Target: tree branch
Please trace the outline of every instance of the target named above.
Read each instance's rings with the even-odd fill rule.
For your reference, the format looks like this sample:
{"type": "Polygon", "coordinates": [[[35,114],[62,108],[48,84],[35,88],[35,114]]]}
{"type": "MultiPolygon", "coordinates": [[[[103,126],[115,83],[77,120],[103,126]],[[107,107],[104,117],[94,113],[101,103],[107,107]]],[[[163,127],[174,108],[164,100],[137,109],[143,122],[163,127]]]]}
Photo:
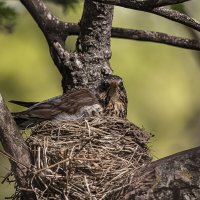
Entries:
{"type": "Polygon", "coordinates": [[[163,33],[151,31],[136,30],[132,29],[118,28],[113,28],[112,31],[112,37],[120,38],[137,40],[142,41],[146,41],[160,43],[174,46],[189,49],[196,50],[200,50],[200,41],[193,39],[191,39],[179,37],[174,36],[163,33]]]}
{"type": "MultiPolygon", "coordinates": [[[[30,185],[31,178],[32,177],[28,176],[32,165],[31,164],[31,157],[29,151],[29,150],[20,133],[14,121],[5,104],[1,95],[0,96],[0,140],[5,151],[7,155],[9,155],[10,159],[9,159],[11,164],[12,170],[14,173],[15,178],[17,183],[20,188],[31,189],[29,183],[30,185]]],[[[35,195],[30,192],[28,192],[25,190],[21,192],[25,200],[26,199],[35,199],[35,195]]]]}
{"type": "Polygon", "coordinates": [[[46,6],[42,1],[43,0],[28,0],[30,1],[24,0],[20,0],[21,2],[29,12],[32,16],[35,21],[44,34],[48,42],[49,42],[52,40],[59,40],[59,41],[63,46],[65,41],[67,34],[65,31],[66,31],[68,26],[68,23],[64,23],[57,18],[50,12],[46,6]]]}
{"type": "Polygon", "coordinates": [[[185,14],[179,12],[175,10],[170,9],[161,7],[162,8],[156,8],[150,11],[147,12],[153,13],[157,15],[161,16],[176,22],[180,23],[196,30],[200,32],[200,22],[197,20],[192,18],[185,14]]]}
{"type": "MultiPolygon", "coordinates": [[[[113,38],[137,40],[140,41],[145,41],[154,42],[158,43],[165,44],[182,48],[194,50],[200,50],[200,41],[195,39],[191,39],[179,37],[174,36],[163,33],[151,31],[145,31],[141,30],[129,29],[113,27],[111,31],[111,35],[113,38]]],[[[80,31],[80,28],[78,24],[74,23],[69,23],[70,30],[67,30],[69,35],[78,35],[80,31]]]]}
{"type": "Polygon", "coordinates": [[[158,5],[156,7],[166,6],[169,5],[183,3],[188,1],[192,1],[190,0],[157,0],[159,1],[155,4],[158,5]]]}
{"type": "Polygon", "coordinates": [[[198,199],[200,190],[200,173],[199,169],[200,163],[200,147],[199,147],[181,152],[153,162],[147,167],[139,171],[135,178],[133,183],[129,190],[125,196],[124,200],[129,200],[137,198],[138,199],[150,199],[154,200],[155,199],[198,199]]]}
{"type": "Polygon", "coordinates": [[[191,1],[189,0],[141,0],[122,0],[95,0],[93,1],[100,2],[105,4],[109,4],[119,6],[126,8],[129,8],[137,10],[151,10],[158,7],[169,5],[181,3],[188,1],[191,1]]]}
{"type": "MultiPolygon", "coordinates": [[[[50,52],[55,64],[63,77],[62,84],[64,92],[68,88],[74,87],[74,85],[82,85],[83,81],[82,76],[83,69],[81,73],[77,72],[83,67],[82,65],[78,66],[77,63],[80,63],[80,59],[74,53],[73,55],[68,53],[65,48],[65,40],[68,35],[75,35],[80,34],[77,44],[77,52],[80,53],[84,50],[84,58],[87,58],[87,54],[91,59],[91,52],[100,59],[101,59],[104,66],[98,74],[110,74],[111,72],[109,65],[109,60],[111,55],[110,44],[110,36],[112,21],[113,6],[101,4],[86,0],[85,3],[86,4],[80,25],[81,27],[81,33],[80,28],[76,23],[66,23],[58,19],[53,15],[49,11],[45,5],[41,0],[21,0],[21,1],[31,14],[44,34],[48,42],[50,48],[50,52]],[[76,70],[77,76],[72,75],[72,72],[76,70]],[[74,60],[74,65],[73,63],[69,60],[74,60]]],[[[171,45],[189,49],[199,50],[199,41],[172,36],[162,33],[126,29],[112,28],[112,36],[114,37],[138,40],[149,41],[171,45]]],[[[148,6],[148,11],[158,15],[160,15],[186,25],[195,29],[196,30],[200,30],[200,23],[184,14],[169,9],[161,8],[156,8],[150,11],[148,6]]],[[[153,0],[137,1],[138,0],[130,2],[137,8],[141,10],[146,6],[150,4],[155,7],[169,3],[179,3],[183,1],[167,0],[153,0]]],[[[130,1],[125,0],[126,1],[119,1],[119,5],[126,3],[129,5],[130,1]]],[[[97,1],[116,2],[113,0],[95,0],[97,1]]],[[[91,70],[91,77],[95,77],[92,75],[98,71],[91,70]]],[[[89,85],[87,79],[84,85],[89,85]]],[[[93,79],[89,78],[92,83],[93,79]]],[[[90,65],[86,64],[86,68],[90,65]]],[[[96,80],[101,79],[96,77],[96,80]]]]}
{"type": "Polygon", "coordinates": [[[71,27],[68,27],[68,23],[65,23],[61,21],[52,14],[50,12],[43,2],[40,0],[20,0],[32,16],[35,21],[44,34],[45,37],[49,45],[50,51],[50,53],[54,62],[62,76],[62,77],[66,77],[66,72],[65,67],[62,63],[63,58],[59,56],[62,55],[64,50],[64,54],[68,56],[65,57],[65,62],[67,62],[69,58],[68,52],[66,51],[65,46],[65,41],[68,35],[68,34],[67,30],[71,27]]]}
{"type": "Polygon", "coordinates": [[[120,0],[121,1],[113,0],[94,0],[96,1],[108,4],[116,5],[119,6],[132,9],[143,11],[155,14],[166,18],[171,20],[182,24],[194,29],[198,31],[200,31],[200,22],[197,20],[190,17],[185,14],[178,12],[178,11],[162,7],[159,6],[162,6],[179,3],[184,2],[189,0],[161,0],[147,1],[149,0],[144,1],[140,1],[120,0]]]}

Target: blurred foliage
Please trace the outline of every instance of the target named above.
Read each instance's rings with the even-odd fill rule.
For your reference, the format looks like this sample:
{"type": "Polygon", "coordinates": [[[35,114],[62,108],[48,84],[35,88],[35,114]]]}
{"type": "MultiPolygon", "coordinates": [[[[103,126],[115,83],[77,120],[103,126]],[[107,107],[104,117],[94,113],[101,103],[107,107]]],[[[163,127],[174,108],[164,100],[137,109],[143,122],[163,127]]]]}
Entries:
{"type": "MultiPolygon", "coordinates": [[[[112,39],[111,45],[112,53],[111,65],[115,74],[122,76],[127,90],[129,103],[128,110],[128,117],[130,121],[156,135],[149,144],[155,157],[161,158],[170,154],[199,145],[199,130],[200,120],[196,115],[200,108],[200,65],[197,61],[194,56],[195,51],[192,51],[159,44],[126,40],[122,39],[112,39]]],[[[48,46],[43,35],[29,14],[19,3],[15,3],[19,14],[15,31],[11,34],[6,34],[0,33],[0,53],[1,57],[0,66],[0,92],[4,97],[10,110],[14,112],[24,109],[8,103],[9,100],[40,101],[58,95],[62,92],[61,85],[61,78],[59,73],[54,65],[50,56],[48,46]]],[[[127,9],[116,7],[114,17],[113,26],[130,28],[148,30],[153,30],[183,36],[188,36],[189,34],[183,26],[160,17],[147,13],[134,11],[127,9]]],[[[81,19],[82,5],[81,3],[76,6],[75,12],[70,9],[64,16],[63,11],[63,7],[52,4],[48,4],[49,7],[61,20],[77,22],[81,19]]],[[[200,1],[197,0],[187,6],[195,18],[200,19],[200,1]]],[[[2,184],[0,188],[0,199],[13,193],[13,186],[2,184]]],[[[4,176],[9,170],[8,160],[0,155],[1,162],[0,167],[0,177],[4,176]]],[[[66,43],[68,49],[74,49],[76,37],[69,38],[66,43]]]]}
{"type": "Polygon", "coordinates": [[[74,9],[75,9],[77,5],[80,1],[81,0],[47,0],[45,1],[53,2],[54,3],[62,6],[64,11],[66,11],[66,10],[71,8],[74,9]]]}
{"type": "Polygon", "coordinates": [[[184,13],[185,5],[183,4],[174,4],[170,6],[171,8],[180,12],[184,13]]]}
{"type": "Polygon", "coordinates": [[[8,32],[12,32],[15,22],[17,14],[15,10],[7,5],[6,4],[5,2],[0,2],[0,30],[6,31],[8,32]]]}

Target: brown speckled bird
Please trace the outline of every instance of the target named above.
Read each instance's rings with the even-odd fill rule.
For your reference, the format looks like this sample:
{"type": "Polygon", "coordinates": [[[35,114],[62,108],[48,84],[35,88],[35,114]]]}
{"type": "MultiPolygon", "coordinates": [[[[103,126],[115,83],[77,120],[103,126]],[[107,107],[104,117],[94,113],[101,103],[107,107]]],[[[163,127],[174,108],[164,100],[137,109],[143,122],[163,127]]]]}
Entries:
{"type": "Polygon", "coordinates": [[[100,115],[106,115],[125,118],[126,117],[127,101],[125,89],[124,89],[122,80],[119,76],[110,75],[105,78],[98,88],[95,93],[88,89],[84,89],[72,90],[60,96],[54,97],[50,99],[40,102],[32,102],[10,101],[11,102],[23,106],[28,107],[28,109],[24,111],[16,113],[12,113],[16,122],[20,128],[24,128],[32,126],[39,122],[47,120],[60,121],[67,121],[78,120],[86,117],[100,115]]]}
{"type": "Polygon", "coordinates": [[[26,110],[18,113],[13,113],[14,118],[16,122],[20,128],[24,128],[32,126],[39,122],[47,120],[58,121],[69,121],[78,120],[85,117],[97,115],[103,111],[102,107],[93,93],[87,89],[81,89],[79,90],[73,90],[66,93],[60,96],[54,97],[50,99],[36,103],[32,102],[10,101],[13,103],[27,107],[30,107],[26,110]]]}
{"type": "Polygon", "coordinates": [[[127,104],[128,102],[126,93],[125,88],[124,88],[122,79],[118,76],[114,75],[110,75],[106,77],[102,83],[99,88],[99,90],[97,94],[98,96],[98,100],[99,98],[102,106],[103,104],[103,111],[104,115],[112,116],[115,117],[126,118],[127,114],[127,104]]]}

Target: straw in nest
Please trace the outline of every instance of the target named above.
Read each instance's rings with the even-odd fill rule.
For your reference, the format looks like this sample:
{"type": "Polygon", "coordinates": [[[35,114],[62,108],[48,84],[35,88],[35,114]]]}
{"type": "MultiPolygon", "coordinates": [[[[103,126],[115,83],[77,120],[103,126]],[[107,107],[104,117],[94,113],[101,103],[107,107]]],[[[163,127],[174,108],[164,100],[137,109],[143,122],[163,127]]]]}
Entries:
{"type": "Polygon", "coordinates": [[[40,200],[53,199],[86,200],[123,199],[124,192],[133,181],[132,179],[137,169],[151,160],[148,151],[147,143],[149,139],[149,134],[128,121],[116,118],[106,117],[100,118],[91,118],[76,122],[69,122],[57,123],[49,121],[41,123],[32,129],[32,133],[27,142],[33,155],[34,171],[34,179],[32,188],[35,192],[40,200]]]}

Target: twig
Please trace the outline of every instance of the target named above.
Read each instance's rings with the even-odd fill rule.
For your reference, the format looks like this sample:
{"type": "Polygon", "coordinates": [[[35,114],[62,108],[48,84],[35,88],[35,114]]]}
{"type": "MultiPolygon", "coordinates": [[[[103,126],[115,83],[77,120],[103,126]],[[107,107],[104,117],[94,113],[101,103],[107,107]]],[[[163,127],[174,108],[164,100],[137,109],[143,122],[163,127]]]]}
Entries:
{"type": "Polygon", "coordinates": [[[151,10],[151,9],[163,6],[175,4],[189,1],[191,0],[141,0],[143,1],[139,0],[94,0],[97,2],[101,2],[101,3],[114,5],[126,8],[129,8],[137,10],[151,10]]]}
{"type": "Polygon", "coordinates": [[[187,26],[194,29],[195,30],[199,31],[200,33],[200,22],[197,20],[192,18],[185,14],[175,10],[167,8],[161,7],[160,8],[156,8],[150,11],[147,12],[153,13],[155,14],[171,20],[187,26]]]}

